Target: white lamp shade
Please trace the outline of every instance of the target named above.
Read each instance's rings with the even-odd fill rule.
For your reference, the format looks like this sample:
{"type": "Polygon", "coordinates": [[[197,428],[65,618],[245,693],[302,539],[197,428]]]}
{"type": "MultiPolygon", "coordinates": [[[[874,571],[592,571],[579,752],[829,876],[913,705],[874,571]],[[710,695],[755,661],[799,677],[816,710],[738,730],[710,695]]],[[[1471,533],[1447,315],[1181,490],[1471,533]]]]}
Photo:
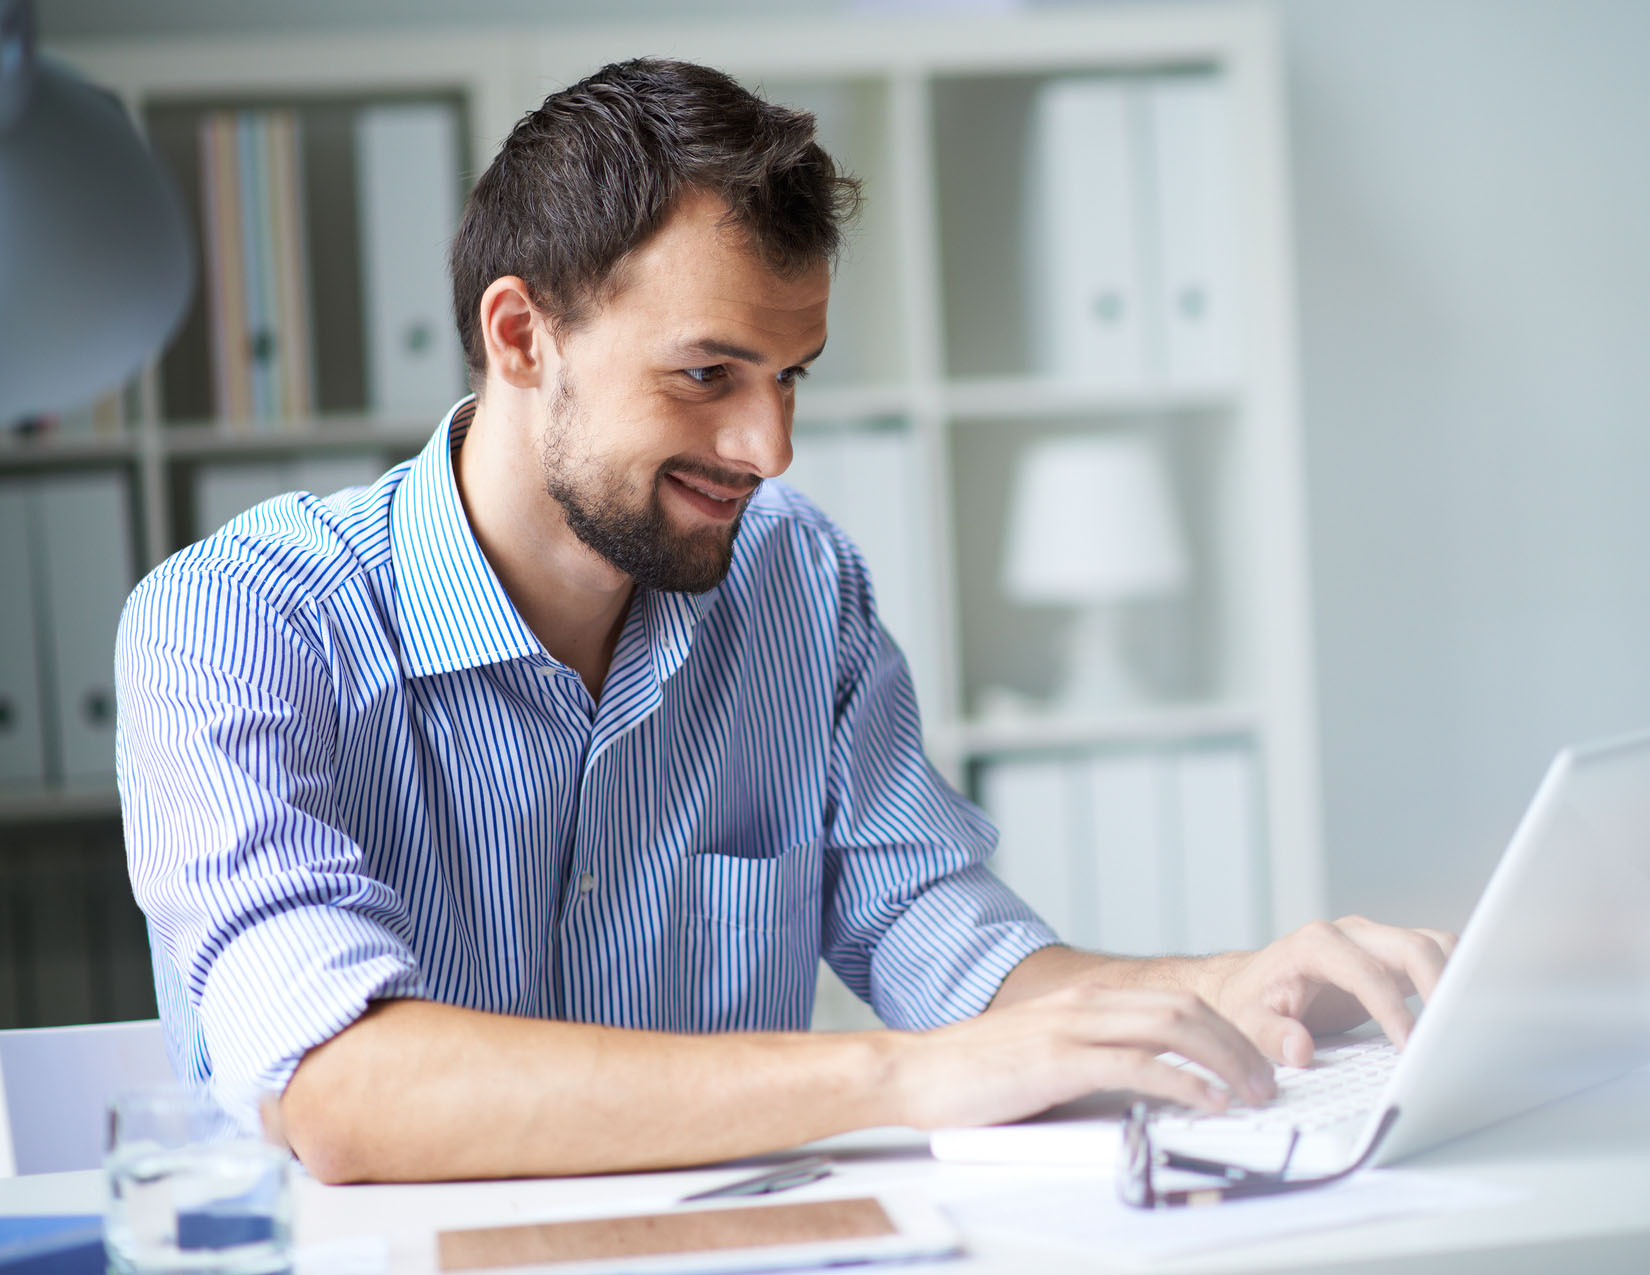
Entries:
{"type": "Polygon", "coordinates": [[[0,66],[10,96],[26,95],[21,111],[0,130],[0,424],[21,415],[57,411],[88,403],[132,375],[165,342],[183,317],[193,288],[193,256],[187,223],[177,193],[139,138],[117,100],[43,58],[28,68],[30,83],[16,80],[25,67],[0,66]]]}
{"type": "Polygon", "coordinates": [[[1017,471],[1011,498],[1003,567],[1003,591],[1018,602],[1072,604],[1122,601],[1172,593],[1183,586],[1187,573],[1186,556],[1162,459],[1149,438],[1133,435],[1062,437],[1040,440],[1025,452],[1017,471]]]}

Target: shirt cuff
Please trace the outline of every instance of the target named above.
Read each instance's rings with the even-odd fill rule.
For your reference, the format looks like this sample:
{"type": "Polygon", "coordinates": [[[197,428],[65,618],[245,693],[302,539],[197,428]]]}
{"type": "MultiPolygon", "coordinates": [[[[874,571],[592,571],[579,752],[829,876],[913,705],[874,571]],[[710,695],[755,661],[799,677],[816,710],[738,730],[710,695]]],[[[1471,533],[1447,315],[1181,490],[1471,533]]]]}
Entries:
{"type": "Polygon", "coordinates": [[[911,1030],[932,1028],[977,1015],[987,1007],[1008,974],[1031,953],[1062,941],[1036,914],[982,865],[975,864],[929,885],[911,903],[877,946],[872,963],[872,1005],[889,1027],[911,1030]]]}
{"type": "Polygon", "coordinates": [[[257,1128],[260,1099],[281,1094],[304,1054],[352,1024],[375,999],[426,997],[424,982],[411,951],[380,926],[344,909],[310,906],[272,914],[238,935],[211,965],[198,1011],[212,1062],[212,1091],[215,1099],[242,1127],[257,1128]]]}

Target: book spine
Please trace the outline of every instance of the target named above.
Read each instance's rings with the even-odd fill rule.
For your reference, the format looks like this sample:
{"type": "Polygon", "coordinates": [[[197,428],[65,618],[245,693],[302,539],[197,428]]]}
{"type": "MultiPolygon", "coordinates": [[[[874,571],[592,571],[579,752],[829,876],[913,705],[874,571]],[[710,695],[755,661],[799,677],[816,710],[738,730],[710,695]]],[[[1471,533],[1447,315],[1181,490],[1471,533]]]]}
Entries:
{"type": "Polygon", "coordinates": [[[216,172],[215,190],[223,236],[222,265],[224,299],[222,341],[225,388],[223,416],[241,429],[252,417],[249,341],[246,325],[246,280],[238,130],[234,113],[220,113],[215,126],[216,172]]]}
{"type": "Polygon", "coordinates": [[[308,416],[313,410],[313,386],[308,284],[298,157],[299,125],[296,111],[284,109],[269,114],[269,179],[279,378],[282,413],[288,420],[308,416]]]}
{"type": "Polygon", "coordinates": [[[250,399],[250,420],[261,423],[272,417],[270,374],[274,337],[267,324],[268,275],[264,249],[267,243],[262,174],[259,115],[254,111],[238,112],[236,122],[237,162],[242,232],[241,244],[244,279],[243,314],[250,399]]]}
{"type": "Polygon", "coordinates": [[[229,196],[225,166],[231,156],[225,135],[226,114],[215,111],[203,114],[198,125],[197,144],[201,176],[200,184],[201,216],[204,238],[208,333],[212,378],[212,401],[215,415],[222,421],[236,417],[232,368],[239,316],[239,302],[233,277],[238,274],[237,213],[229,196]]]}

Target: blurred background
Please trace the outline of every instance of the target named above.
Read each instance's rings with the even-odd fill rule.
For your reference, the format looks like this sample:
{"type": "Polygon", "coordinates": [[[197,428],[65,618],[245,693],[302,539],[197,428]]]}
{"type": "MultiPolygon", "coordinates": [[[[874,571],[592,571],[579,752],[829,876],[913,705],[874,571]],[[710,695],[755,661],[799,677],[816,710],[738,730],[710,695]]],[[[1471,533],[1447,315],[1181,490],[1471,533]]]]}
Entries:
{"type": "MultiPolygon", "coordinates": [[[[1650,241],[1650,84],[1641,60],[1650,43],[1650,6],[1633,0],[1280,0],[1271,6],[1279,38],[1287,161],[1281,222],[1294,263],[1280,275],[1295,307],[1311,708],[1327,909],[1459,928],[1554,751],[1568,742],[1650,725],[1650,241]]],[[[38,14],[44,46],[208,34],[253,43],[269,32],[409,31],[453,21],[441,0],[42,0],[38,14]]],[[[935,23],[980,13],[1115,11],[1111,4],[616,0],[470,0],[463,12],[476,25],[640,22],[896,14],[935,23]]],[[[53,824],[58,845],[81,837],[89,856],[111,851],[107,821],[53,824]]],[[[0,918],[14,947],[33,920],[15,883],[0,918]]],[[[40,824],[0,823],[8,849],[39,844],[40,824]]],[[[42,1015],[13,996],[13,1018],[42,1015]]],[[[138,991],[101,1002],[125,1009],[138,991]]]]}

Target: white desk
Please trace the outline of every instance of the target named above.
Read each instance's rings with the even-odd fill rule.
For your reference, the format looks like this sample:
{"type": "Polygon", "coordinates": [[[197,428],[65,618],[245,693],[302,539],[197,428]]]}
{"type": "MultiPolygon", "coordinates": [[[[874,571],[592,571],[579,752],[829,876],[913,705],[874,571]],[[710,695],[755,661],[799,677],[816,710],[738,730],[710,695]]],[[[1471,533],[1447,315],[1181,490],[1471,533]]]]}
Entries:
{"type": "MultiPolygon", "coordinates": [[[[1413,1216],[1293,1236],[1226,1252],[1153,1265],[1150,1269],[1183,1275],[1284,1270],[1336,1271],[1346,1275],[1461,1273],[1639,1275],[1650,1270],[1650,1068],[1634,1075],[1436,1150],[1412,1164],[1505,1186],[1519,1194],[1514,1202],[1470,1212],[1413,1216]]],[[[297,1199],[300,1244],[359,1235],[387,1236],[393,1275],[433,1271],[433,1235],[437,1229],[564,1218],[617,1210],[667,1208],[684,1193],[732,1178],[726,1168],[661,1174],[515,1182],[330,1188],[301,1179],[297,1199]]],[[[927,1156],[925,1140],[909,1132],[884,1130],[830,1141],[839,1173],[783,1198],[803,1199],[913,1188],[945,1198],[988,1183],[1022,1188],[1039,1177],[1034,1171],[940,1165],[927,1156]]],[[[969,1257],[927,1269],[964,1275],[1085,1272],[1117,1269],[1098,1254],[969,1235],[969,1257]]],[[[97,1212],[103,1203],[100,1174],[88,1172],[0,1180],[0,1214],[97,1212]]]]}

